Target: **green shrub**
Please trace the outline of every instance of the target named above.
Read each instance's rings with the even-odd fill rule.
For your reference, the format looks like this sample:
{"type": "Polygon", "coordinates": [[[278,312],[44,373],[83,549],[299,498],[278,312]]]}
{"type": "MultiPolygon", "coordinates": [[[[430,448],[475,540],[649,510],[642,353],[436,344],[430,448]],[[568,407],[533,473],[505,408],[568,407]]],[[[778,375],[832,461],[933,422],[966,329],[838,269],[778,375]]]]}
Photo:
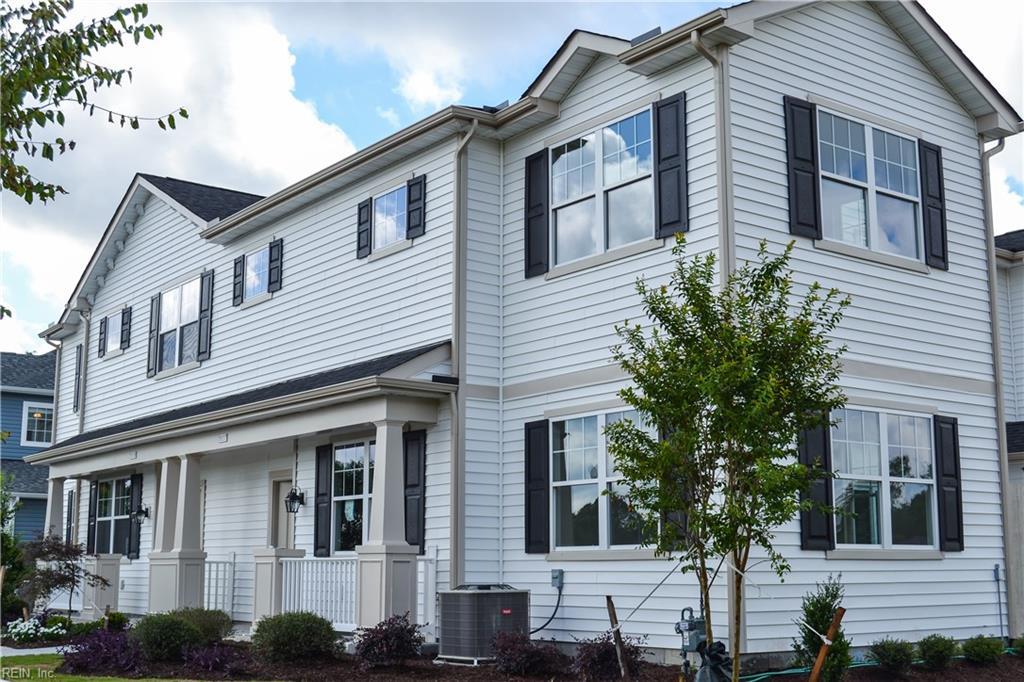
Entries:
{"type": "Polygon", "coordinates": [[[1016,639],[1013,643],[1013,646],[1016,651],[1017,655],[1024,657],[1024,637],[1016,639]]]}
{"type": "Polygon", "coordinates": [[[186,622],[176,615],[168,613],[166,614],[153,614],[143,617],[130,632],[131,636],[138,641],[144,657],[151,661],[182,661],[183,648],[198,646],[202,641],[202,633],[193,625],[186,622]]]}
{"type": "Polygon", "coordinates": [[[331,622],[307,611],[281,614],[260,620],[252,637],[252,647],[255,654],[262,659],[273,662],[294,662],[327,657],[333,654],[336,638],[331,622]]]}
{"type": "Polygon", "coordinates": [[[932,670],[941,670],[947,668],[958,650],[958,645],[953,638],[935,634],[924,637],[917,645],[918,655],[923,662],[924,666],[932,670]]]}
{"type": "Polygon", "coordinates": [[[50,615],[45,622],[45,627],[50,628],[58,626],[62,627],[66,632],[72,628],[72,619],[66,616],[56,615],[50,615]]]}
{"type": "Polygon", "coordinates": [[[207,646],[218,643],[230,634],[232,630],[232,619],[226,612],[214,609],[192,608],[181,608],[170,613],[172,615],[192,625],[199,631],[202,638],[201,644],[207,646]]]}
{"type": "Polygon", "coordinates": [[[121,612],[116,611],[112,611],[106,615],[107,621],[107,629],[115,631],[122,631],[127,629],[129,623],[129,619],[127,615],[121,612]]]}
{"type": "Polygon", "coordinates": [[[898,639],[884,638],[873,643],[870,647],[867,655],[868,659],[878,663],[880,667],[896,676],[903,677],[910,669],[914,660],[914,647],[909,641],[898,639]]]}
{"type": "MultiPolygon", "coordinates": [[[[805,595],[802,602],[802,622],[798,623],[798,636],[792,640],[795,667],[810,667],[815,663],[822,641],[815,631],[823,633],[827,632],[836,611],[841,605],[844,595],[841,574],[837,577],[828,576],[825,582],[817,583],[816,591],[805,595]]],[[[852,660],[849,641],[840,627],[828,652],[820,679],[824,682],[838,682],[843,679],[852,660]]]]}
{"type": "Polygon", "coordinates": [[[80,637],[89,634],[98,630],[103,629],[104,623],[102,619],[98,620],[78,623],[73,623],[68,630],[68,634],[73,638],[80,637]]]}
{"type": "Polygon", "coordinates": [[[1001,639],[993,637],[987,637],[983,635],[977,635],[966,640],[962,645],[962,650],[965,658],[972,663],[979,665],[991,665],[997,662],[1003,654],[1004,646],[1001,639]]]}

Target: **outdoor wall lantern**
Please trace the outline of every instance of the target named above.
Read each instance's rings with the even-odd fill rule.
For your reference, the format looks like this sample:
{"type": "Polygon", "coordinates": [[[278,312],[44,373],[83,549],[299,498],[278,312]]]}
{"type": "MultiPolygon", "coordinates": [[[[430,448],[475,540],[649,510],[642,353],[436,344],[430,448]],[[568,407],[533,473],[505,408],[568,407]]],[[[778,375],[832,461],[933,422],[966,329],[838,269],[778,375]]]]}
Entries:
{"type": "Polygon", "coordinates": [[[150,517],[150,511],[149,507],[141,504],[138,508],[133,511],[132,515],[135,519],[137,521],[141,523],[143,519],[150,517]]]}
{"type": "Polygon", "coordinates": [[[305,497],[304,493],[299,491],[293,486],[284,499],[287,513],[297,514],[300,507],[305,504],[305,497]]]}

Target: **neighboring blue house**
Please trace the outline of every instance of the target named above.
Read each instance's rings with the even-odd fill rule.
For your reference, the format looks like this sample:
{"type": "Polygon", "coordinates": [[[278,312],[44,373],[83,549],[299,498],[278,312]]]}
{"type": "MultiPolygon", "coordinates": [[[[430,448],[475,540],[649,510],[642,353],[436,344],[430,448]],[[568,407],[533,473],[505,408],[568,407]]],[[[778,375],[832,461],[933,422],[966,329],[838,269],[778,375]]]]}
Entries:
{"type": "Polygon", "coordinates": [[[46,487],[48,468],[29,465],[21,460],[27,455],[38,452],[52,443],[53,423],[53,391],[56,350],[43,355],[8,353],[0,353],[0,430],[11,434],[0,445],[3,473],[13,478],[13,493],[20,503],[14,521],[14,531],[20,539],[30,539],[42,533],[46,506],[46,487]]]}

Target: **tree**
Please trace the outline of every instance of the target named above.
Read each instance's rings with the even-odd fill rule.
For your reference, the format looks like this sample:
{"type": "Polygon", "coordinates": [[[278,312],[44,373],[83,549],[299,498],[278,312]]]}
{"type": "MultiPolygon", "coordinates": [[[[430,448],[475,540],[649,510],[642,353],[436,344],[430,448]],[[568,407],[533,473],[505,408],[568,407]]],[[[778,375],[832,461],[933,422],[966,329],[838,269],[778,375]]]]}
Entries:
{"type": "Polygon", "coordinates": [[[73,0],[43,0],[15,7],[3,0],[0,4],[0,36],[2,59],[2,84],[0,88],[0,175],[2,186],[30,203],[37,197],[44,202],[67,192],[62,186],[36,178],[17,157],[40,157],[51,162],[58,155],[74,149],[76,141],[59,136],[36,139],[35,134],[50,126],[65,126],[67,108],[79,108],[87,115],[105,114],[109,123],[138,129],[143,121],[155,122],[161,129],[176,128],[175,114],[186,119],[189,113],[183,108],[158,117],[142,117],[109,109],[93,101],[92,96],[101,89],[121,84],[125,78],[131,81],[132,71],[128,68],[112,68],[97,63],[91,59],[96,51],[115,44],[123,46],[127,38],[138,44],[142,39],[151,40],[162,33],[162,26],[143,22],[149,9],[142,2],[116,11],[112,15],[64,28],[64,21],[73,4],[73,0]]]}
{"type": "Polygon", "coordinates": [[[110,587],[109,580],[84,568],[85,548],[80,544],[66,541],[57,534],[49,534],[27,543],[24,552],[26,557],[32,564],[29,575],[22,583],[20,590],[25,601],[33,604],[43,601],[49,601],[56,593],[66,590],[68,594],[68,617],[71,617],[73,593],[75,589],[83,585],[94,587],[110,587]]]}
{"type": "MultiPolygon", "coordinates": [[[[798,636],[791,641],[794,654],[794,665],[801,667],[813,667],[822,644],[820,633],[827,633],[834,616],[845,596],[845,589],[841,581],[842,576],[835,577],[830,574],[824,582],[817,583],[815,592],[805,594],[802,601],[802,620],[797,622],[798,636]]],[[[821,674],[821,682],[838,682],[843,679],[852,660],[849,650],[850,644],[841,626],[833,638],[821,674]]]]}
{"type": "MultiPolygon", "coordinates": [[[[826,290],[815,282],[802,296],[796,295],[789,265],[793,244],[773,258],[762,241],[756,262],[744,264],[718,288],[715,253],[687,258],[681,234],[673,251],[678,260],[668,285],[651,286],[639,279],[636,288],[651,326],[627,322],[616,327],[621,343],[613,348],[613,356],[632,379],[632,385],[620,391],[621,398],[637,411],[643,424],[621,421],[606,428],[609,449],[625,479],[630,504],[637,510],[659,556],[675,554],[682,570],[696,573],[709,648],[714,639],[710,590],[724,562],[726,572],[734,569],[733,596],[739,608],[752,547],[761,548],[780,578],[789,570],[788,562],[773,546],[774,531],[812,503],[800,497],[813,479],[832,474],[797,462],[797,441],[802,430],[828,425],[831,412],[845,404],[845,397],[837,385],[843,348],[831,347],[828,336],[838,325],[849,300],[834,289],[826,290]]],[[[734,679],[738,679],[740,607],[731,623],[734,679]]]]}
{"type": "Polygon", "coordinates": [[[2,585],[0,585],[0,601],[2,601],[2,613],[6,617],[20,611],[23,603],[16,594],[14,589],[24,577],[26,571],[20,546],[13,532],[13,519],[18,507],[17,502],[11,492],[12,477],[0,471],[0,561],[2,561],[2,585]]]}

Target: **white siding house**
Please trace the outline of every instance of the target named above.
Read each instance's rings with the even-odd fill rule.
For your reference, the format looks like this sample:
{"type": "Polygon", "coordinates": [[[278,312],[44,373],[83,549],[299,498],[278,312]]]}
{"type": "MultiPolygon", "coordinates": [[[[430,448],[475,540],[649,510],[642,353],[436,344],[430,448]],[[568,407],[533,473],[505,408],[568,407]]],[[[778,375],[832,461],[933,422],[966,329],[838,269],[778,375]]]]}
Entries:
{"type": "MultiPolygon", "coordinates": [[[[118,577],[117,588],[86,596],[85,607],[111,605],[134,614],[202,603],[227,610],[241,623],[289,609],[318,610],[344,631],[407,610],[434,625],[436,591],[467,583],[504,583],[530,590],[532,625],[564,643],[606,630],[605,595],[614,595],[626,633],[647,635],[649,647],[666,652],[679,646],[673,626],[682,608],[698,606],[697,583],[642,546],[620,520],[625,511],[600,490],[615,486],[599,430],[625,410],[618,392],[629,380],[611,360],[615,324],[644,318],[633,283],[668,281],[674,233],[686,232],[687,254],[716,253],[722,277],[766,241],[775,253],[791,240],[797,283],[836,286],[854,300],[834,342],[847,345],[842,382],[850,407],[817,452],[840,473],[830,496],[851,515],[825,521],[816,535],[797,519],[775,532],[792,570],[783,584],[761,563],[748,572],[743,638],[752,654],[787,651],[802,596],[826,575],[842,573],[847,589],[846,632],[859,647],[883,636],[1022,634],[1022,560],[1007,491],[1023,472],[1008,465],[1002,420],[1023,422],[1024,341],[1017,332],[1024,284],[1009,255],[995,277],[985,180],[985,145],[1020,131],[1021,119],[916,3],[752,3],[705,14],[682,26],[632,42],[576,30],[519,100],[502,107],[451,106],[267,198],[157,176],[135,176],[59,322],[43,333],[61,345],[55,446],[31,459],[51,467],[49,526],[62,528],[68,513],[98,568],[118,577]],[[75,509],[64,509],[64,490],[77,490],[75,509]],[[552,585],[552,570],[564,571],[562,592],[552,585]],[[902,453],[917,465],[891,469],[902,453]],[[992,347],[1002,333],[1003,367],[992,347]]],[[[724,577],[713,587],[714,610],[723,615],[735,609],[724,577]]]]}

